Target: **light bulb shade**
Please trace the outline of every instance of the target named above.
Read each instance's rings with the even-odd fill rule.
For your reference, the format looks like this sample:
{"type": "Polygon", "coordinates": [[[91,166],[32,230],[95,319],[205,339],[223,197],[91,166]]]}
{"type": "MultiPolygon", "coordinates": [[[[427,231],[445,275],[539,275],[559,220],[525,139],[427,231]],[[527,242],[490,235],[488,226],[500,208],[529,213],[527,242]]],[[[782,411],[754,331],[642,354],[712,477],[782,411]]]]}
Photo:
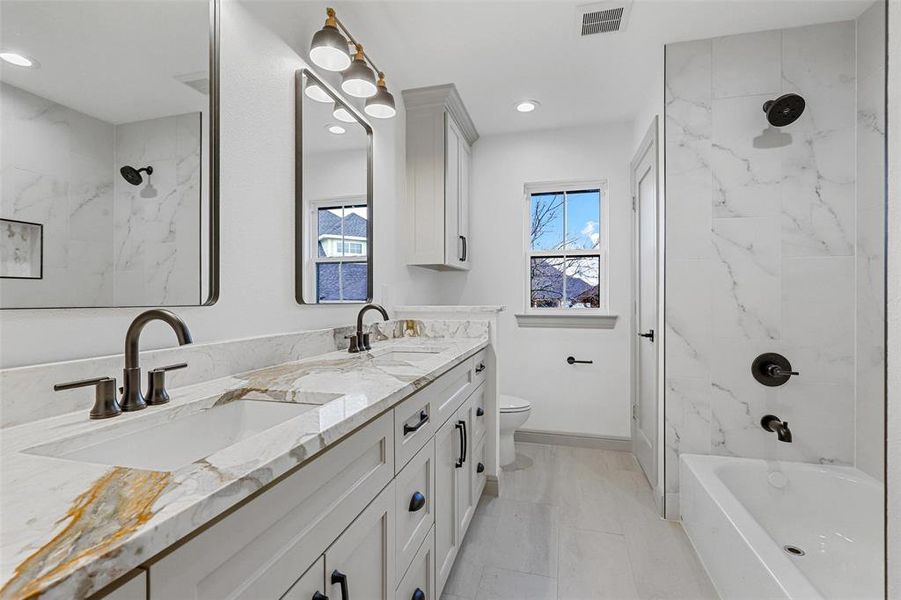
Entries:
{"type": "Polygon", "coordinates": [[[351,59],[348,49],[348,41],[336,28],[327,24],[314,35],[311,42],[310,59],[318,66],[329,71],[343,71],[351,65],[351,59]]]}
{"type": "Polygon", "coordinates": [[[339,104],[335,103],[333,110],[333,114],[334,118],[340,121],[347,123],[355,123],[358,121],[355,117],[348,109],[343,106],[339,104]]]}
{"type": "Polygon", "coordinates": [[[333,98],[324,90],[322,86],[314,80],[309,78],[305,86],[304,91],[306,96],[315,101],[325,103],[332,102],[333,98]]]}
{"type": "Polygon", "coordinates": [[[389,92],[384,84],[380,82],[376,94],[366,100],[364,110],[366,114],[374,118],[385,119],[394,117],[396,114],[395,101],[393,95],[389,92]]]}
{"type": "Polygon", "coordinates": [[[360,98],[369,98],[375,95],[377,90],[376,84],[375,75],[371,68],[367,65],[364,59],[358,57],[353,60],[348,68],[342,73],[342,90],[349,95],[360,98]]]}

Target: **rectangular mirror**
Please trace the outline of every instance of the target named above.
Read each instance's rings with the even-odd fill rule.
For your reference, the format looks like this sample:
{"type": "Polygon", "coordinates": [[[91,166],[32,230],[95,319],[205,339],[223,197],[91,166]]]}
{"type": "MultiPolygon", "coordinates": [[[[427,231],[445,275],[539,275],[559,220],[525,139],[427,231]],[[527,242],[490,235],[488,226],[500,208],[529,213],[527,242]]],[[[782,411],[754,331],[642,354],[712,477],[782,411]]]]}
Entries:
{"type": "Polygon", "coordinates": [[[0,6],[0,33],[6,58],[0,62],[0,126],[2,130],[0,217],[0,309],[201,305],[216,302],[218,291],[217,107],[218,103],[217,0],[96,1],[4,0],[0,6]]]}
{"type": "Polygon", "coordinates": [[[357,111],[347,104],[326,84],[308,69],[297,70],[295,84],[296,120],[295,267],[295,293],[298,304],[312,304],[368,302],[372,296],[372,129],[357,111]]]}

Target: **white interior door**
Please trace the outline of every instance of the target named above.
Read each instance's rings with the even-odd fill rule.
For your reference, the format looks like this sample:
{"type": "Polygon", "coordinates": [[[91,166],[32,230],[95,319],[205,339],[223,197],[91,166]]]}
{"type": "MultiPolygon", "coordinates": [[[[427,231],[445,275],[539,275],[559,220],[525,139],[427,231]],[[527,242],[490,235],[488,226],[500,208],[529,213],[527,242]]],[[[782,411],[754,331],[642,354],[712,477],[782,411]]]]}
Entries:
{"type": "Polygon", "coordinates": [[[657,126],[656,119],[632,164],[632,181],[636,226],[636,303],[634,321],[636,330],[635,374],[632,415],[632,439],[633,451],[652,486],[657,486],[657,433],[658,421],[657,374],[658,314],[657,281],[658,270],[657,183],[657,126]]]}

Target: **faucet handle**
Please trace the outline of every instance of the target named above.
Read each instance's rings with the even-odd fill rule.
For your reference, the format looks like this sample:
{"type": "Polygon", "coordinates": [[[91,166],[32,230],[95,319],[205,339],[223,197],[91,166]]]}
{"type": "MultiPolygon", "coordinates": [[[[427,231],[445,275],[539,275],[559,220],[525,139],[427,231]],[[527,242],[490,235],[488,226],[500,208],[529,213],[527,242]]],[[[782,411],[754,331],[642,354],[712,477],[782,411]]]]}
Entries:
{"type": "Polygon", "coordinates": [[[358,344],[358,338],[356,334],[350,335],[344,337],[349,340],[349,344],[348,353],[358,353],[362,351],[358,344]]]}
{"type": "Polygon", "coordinates": [[[165,372],[185,368],[189,365],[186,363],[178,363],[176,364],[155,368],[148,371],[148,392],[144,399],[148,405],[160,405],[170,402],[170,397],[165,386],[165,372]]]}
{"type": "Polygon", "coordinates": [[[371,346],[370,339],[371,333],[362,333],[362,346],[360,349],[361,351],[364,350],[368,351],[372,349],[371,346]]]}
{"type": "Polygon", "coordinates": [[[115,378],[105,377],[88,379],[58,384],[54,384],[54,391],[61,391],[81,387],[95,386],[95,403],[90,412],[90,419],[101,419],[118,416],[122,412],[116,398],[116,382],[115,378]]]}

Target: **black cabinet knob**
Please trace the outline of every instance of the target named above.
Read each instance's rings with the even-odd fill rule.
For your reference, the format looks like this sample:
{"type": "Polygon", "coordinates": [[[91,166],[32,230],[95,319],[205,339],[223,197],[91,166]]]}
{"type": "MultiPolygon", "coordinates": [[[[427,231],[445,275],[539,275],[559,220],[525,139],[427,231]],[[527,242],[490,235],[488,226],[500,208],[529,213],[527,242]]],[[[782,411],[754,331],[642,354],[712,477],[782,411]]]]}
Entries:
{"type": "Polygon", "coordinates": [[[409,507],[409,512],[414,512],[418,511],[422,509],[426,502],[425,496],[421,492],[417,491],[412,495],[409,507]]]}
{"type": "Polygon", "coordinates": [[[476,471],[477,473],[481,473],[484,472],[485,468],[483,463],[479,462],[477,465],[476,471]]]}
{"type": "Polygon", "coordinates": [[[419,588],[417,588],[414,592],[411,598],[411,600],[426,600],[426,596],[424,592],[419,588]]]}
{"type": "Polygon", "coordinates": [[[312,600],[328,600],[327,596],[318,591],[316,591],[313,595],[311,599],[312,600]]]}
{"type": "Polygon", "coordinates": [[[476,412],[476,416],[480,417],[483,416],[484,416],[484,409],[481,407],[477,407],[476,412]]]}

